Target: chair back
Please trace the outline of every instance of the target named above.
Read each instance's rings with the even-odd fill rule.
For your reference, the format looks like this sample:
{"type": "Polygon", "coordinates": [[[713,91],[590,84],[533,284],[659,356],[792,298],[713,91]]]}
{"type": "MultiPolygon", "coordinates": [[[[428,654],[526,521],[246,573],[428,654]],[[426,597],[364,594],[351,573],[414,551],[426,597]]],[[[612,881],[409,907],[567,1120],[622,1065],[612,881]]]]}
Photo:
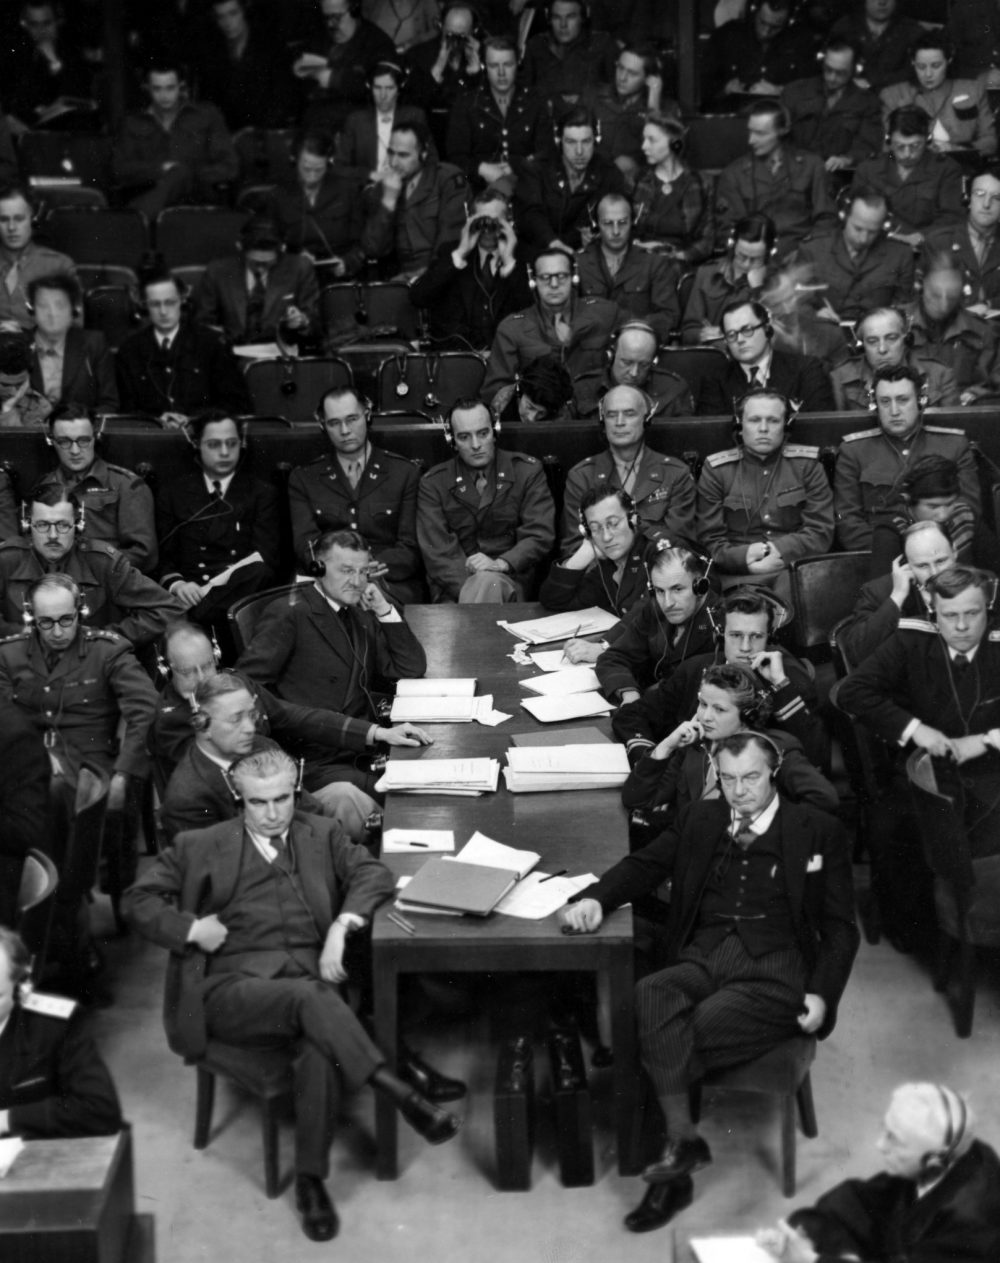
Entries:
{"type": "Polygon", "coordinates": [[[448,351],[397,355],[387,358],[379,367],[376,405],[379,410],[410,406],[433,413],[446,413],[458,399],[478,396],[485,375],[486,365],[482,357],[474,352],[448,351]]]}
{"type": "Polygon", "coordinates": [[[688,384],[695,402],[699,401],[705,381],[721,376],[727,365],[727,358],[722,351],[710,346],[701,347],[661,347],[658,353],[658,364],[660,368],[665,369],[678,375],[688,384]]]}
{"type": "Polygon", "coordinates": [[[78,207],[100,209],[107,209],[108,205],[107,197],[102,190],[88,185],[76,184],[64,184],[56,180],[47,180],[43,177],[37,177],[30,181],[31,186],[46,211],[59,207],[78,207]]]}
{"type": "Polygon", "coordinates": [[[833,627],[853,612],[859,590],[867,578],[871,554],[865,550],[841,553],[828,553],[793,561],[789,570],[794,615],[791,631],[792,643],[801,650],[828,645],[833,627]]]}
{"type": "Polygon", "coordinates": [[[19,889],[17,905],[19,915],[23,915],[38,906],[53,894],[58,884],[59,878],[55,863],[49,856],[34,848],[30,848],[25,858],[19,889]]]}
{"type": "Polygon", "coordinates": [[[280,359],[254,360],[246,371],[246,381],[255,413],[264,416],[283,417],[295,423],[310,423],[314,421],[317,404],[325,391],[337,386],[353,386],[353,375],[348,362],[335,356],[308,358],[284,357],[280,359]]]}
{"type": "Polygon", "coordinates": [[[125,432],[134,432],[137,428],[156,432],[163,432],[165,428],[164,424],[159,418],[143,413],[112,413],[101,416],[98,433],[98,437],[110,434],[125,432]]]}
{"type": "Polygon", "coordinates": [[[143,256],[149,248],[149,232],[146,217],[137,211],[125,208],[113,209],[73,206],[53,207],[40,226],[44,240],[55,249],[67,254],[77,263],[124,266],[137,270],[143,256]]]}
{"type": "Polygon", "coordinates": [[[408,410],[393,409],[376,411],[373,415],[372,420],[373,427],[389,425],[411,424],[416,425],[438,424],[437,420],[429,414],[418,410],[408,410]]]}
{"type": "Polygon", "coordinates": [[[138,275],[133,268],[117,264],[77,264],[77,279],[85,293],[101,287],[112,286],[130,288],[138,294],[138,275]]]}
{"type": "Polygon", "coordinates": [[[283,601],[290,605],[296,604],[300,594],[312,586],[312,581],[295,583],[274,588],[242,598],[227,609],[227,619],[238,654],[245,652],[252,640],[258,621],[265,610],[274,604],[283,601]]]}
{"type": "MultiPolygon", "coordinates": [[[[975,881],[968,836],[964,821],[961,787],[956,776],[954,795],[941,792],[939,785],[939,772],[928,751],[916,750],[909,755],[906,762],[906,772],[917,825],[927,862],[935,875],[958,891],[966,891],[974,885],[975,881]]],[[[942,765],[941,775],[947,771],[942,765]]]]}
{"type": "Polygon", "coordinates": [[[206,265],[214,259],[235,253],[241,229],[248,218],[245,212],[214,206],[177,206],[166,208],[157,215],[155,222],[155,235],[156,249],[161,253],[168,268],[206,265]]]}
{"type": "Polygon", "coordinates": [[[18,151],[22,169],[28,177],[76,178],[83,183],[105,188],[109,186],[112,148],[112,141],[109,136],[98,134],[28,130],[19,138],[18,151]]]}
{"type": "Polygon", "coordinates": [[[688,130],[685,139],[685,160],[691,167],[701,171],[718,171],[737,158],[745,155],[747,150],[747,120],[744,114],[697,115],[683,120],[688,130]]]}
{"type": "Polygon", "coordinates": [[[324,331],[335,338],[338,331],[357,326],[363,337],[374,338],[374,330],[382,330],[380,337],[398,337],[408,340],[420,336],[420,314],[411,301],[408,285],[398,282],[376,282],[365,284],[350,282],[342,282],[327,286],[321,291],[319,308],[321,321],[324,331]]]}
{"type": "Polygon", "coordinates": [[[130,287],[118,285],[107,285],[96,288],[84,294],[84,328],[101,332],[111,349],[117,349],[123,340],[138,327],[139,316],[134,293],[130,287]]]}

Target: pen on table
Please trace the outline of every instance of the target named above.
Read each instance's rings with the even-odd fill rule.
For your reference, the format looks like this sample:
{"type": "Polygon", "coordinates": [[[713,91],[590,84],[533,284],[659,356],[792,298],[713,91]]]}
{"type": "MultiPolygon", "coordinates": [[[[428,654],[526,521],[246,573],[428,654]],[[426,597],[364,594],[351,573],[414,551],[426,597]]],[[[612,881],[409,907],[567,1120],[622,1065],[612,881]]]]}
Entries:
{"type": "Polygon", "coordinates": [[[387,914],[388,919],[400,928],[413,936],[416,932],[416,927],[411,923],[400,916],[390,911],[387,914]]]}
{"type": "Polygon", "coordinates": [[[541,878],[539,884],[557,877],[563,876],[567,874],[568,870],[564,868],[541,878]]]}
{"type": "Polygon", "coordinates": [[[408,840],[403,844],[410,847],[429,849],[429,844],[413,840],[408,840]]]}

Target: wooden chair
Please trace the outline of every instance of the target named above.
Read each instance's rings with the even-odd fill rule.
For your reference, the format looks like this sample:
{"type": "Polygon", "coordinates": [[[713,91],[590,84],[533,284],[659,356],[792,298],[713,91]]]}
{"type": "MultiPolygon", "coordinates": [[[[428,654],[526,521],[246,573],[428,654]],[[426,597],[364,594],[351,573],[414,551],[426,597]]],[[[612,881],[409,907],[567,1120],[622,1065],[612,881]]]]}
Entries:
{"type": "Polygon", "coordinates": [[[124,339],[137,328],[139,319],[134,292],[130,286],[108,285],[97,287],[84,294],[84,328],[102,332],[110,348],[116,350],[124,339]]]}
{"type": "Polygon", "coordinates": [[[255,360],[249,366],[245,375],[255,414],[266,416],[280,416],[297,423],[314,423],[317,404],[323,393],[332,387],[354,385],[350,366],[338,356],[255,360]]]}
{"type": "Polygon", "coordinates": [[[741,114],[711,114],[688,117],[683,120],[687,128],[685,157],[688,164],[701,172],[720,170],[736,158],[744,156],[747,150],[747,121],[745,115],[741,114]]]}
{"type": "Polygon", "coordinates": [[[146,217],[134,209],[107,209],[65,206],[52,208],[40,228],[46,243],[68,255],[77,263],[123,265],[135,270],[149,247],[149,231],[146,217]]]}
{"type": "Polygon", "coordinates": [[[387,357],[379,367],[376,406],[380,410],[411,406],[431,412],[447,412],[459,398],[477,398],[485,376],[486,364],[481,356],[473,352],[448,351],[425,353],[410,353],[387,357]]]}
{"type": "Polygon", "coordinates": [[[235,252],[241,229],[247,218],[246,213],[212,205],[167,207],[157,215],[154,226],[156,249],[161,253],[168,268],[206,265],[217,257],[230,255],[235,252]]]}
{"type": "Polygon", "coordinates": [[[728,1090],[776,1096],[780,1099],[781,1119],[781,1178],[783,1194],[787,1197],[793,1196],[796,1189],[796,1108],[804,1135],[811,1139],[818,1135],[811,1085],[810,1070],[816,1054],[816,1037],[801,1035],[786,1040],[753,1061],[711,1072],[689,1089],[689,1100],[692,1119],[696,1122],[700,1119],[702,1086],[710,1086],[728,1090]]]}
{"type": "Polygon", "coordinates": [[[312,586],[311,582],[300,582],[273,588],[242,598],[228,608],[227,617],[230,628],[238,653],[242,654],[251,642],[259,618],[270,605],[286,597],[291,605],[296,602],[298,593],[312,586]]]}
{"type": "Polygon", "coordinates": [[[412,304],[408,286],[400,282],[375,282],[367,284],[352,282],[340,282],[325,287],[321,292],[319,306],[322,328],[329,334],[350,326],[358,326],[368,338],[395,337],[410,340],[419,337],[421,332],[420,312],[412,304]]]}
{"type": "Polygon", "coordinates": [[[204,1057],[187,1062],[195,1067],[197,1075],[196,1115],[193,1145],[195,1149],[204,1150],[210,1142],[216,1080],[220,1076],[233,1082],[245,1092],[257,1098],[261,1112],[266,1197],[273,1199],[280,1194],[279,1160],[279,1107],[289,1099],[293,1089],[291,1054],[287,1049],[276,1047],[241,1047],[210,1040],[204,1057]]]}
{"type": "Polygon", "coordinates": [[[34,848],[30,848],[25,858],[17,900],[18,916],[16,930],[28,945],[33,954],[33,974],[37,979],[43,976],[47,955],[53,903],[52,898],[60,881],[55,863],[49,856],[34,848]]]}
{"type": "Polygon", "coordinates": [[[138,294],[138,276],[133,268],[118,264],[99,263],[97,264],[77,264],[76,275],[84,293],[107,286],[130,288],[138,294]]]}
{"type": "Polygon", "coordinates": [[[855,551],[823,554],[792,561],[790,568],[790,580],[793,608],[793,619],[790,629],[790,641],[797,652],[814,653],[828,650],[830,634],[835,625],[852,613],[860,588],[867,578],[871,552],[855,551]]]}

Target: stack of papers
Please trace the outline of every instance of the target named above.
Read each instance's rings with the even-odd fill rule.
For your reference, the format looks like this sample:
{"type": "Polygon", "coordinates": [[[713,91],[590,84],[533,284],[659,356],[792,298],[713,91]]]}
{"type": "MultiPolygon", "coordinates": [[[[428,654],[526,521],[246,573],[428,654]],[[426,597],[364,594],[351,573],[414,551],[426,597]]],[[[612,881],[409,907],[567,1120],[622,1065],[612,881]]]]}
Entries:
{"type": "Polygon", "coordinates": [[[375,787],[380,792],[439,794],[463,796],[475,796],[497,790],[500,766],[498,760],[490,758],[446,759],[421,759],[411,760],[391,760],[375,787]]]}
{"type": "Polygon", "coordinates": [[[589,744],[537,747],[511,747],[507,753],[508,765],[503,771],[508,790],[513,793],[606,788],[622,786],[627,779],[630,771],[625,745],[610,743],[606,745],[589,744]]]}
{"type": "Polygon", "coordinates": [[[567,696],[573,694],[599,690],[600,682],[593,668],[588,665],[578,665],[521,680],[520,685],[541,696],[567,696]]]}
{"type": "Polygon", "coordinates": [[[406,679],[397,681],[396,693],[389,716],[394,723],[407,722],[470,722],[475,718],[479,699],[475,698],[476,679],[406,679]]]}
{"type": "Polygon", "coordinates": [[[581,610],[513,623],[499,620],[499,624],[518,638],[533,644],[543,644],[576,637],[603,633],[618,623],[618,616],[595,606],[581,610]]]}
{"type": "Polygon", "coordinates": [[[523,708],[527,710],[540,722],[559,722],[587,716],[610,713],[615,707],[599,693],[595,691],[561,696],[553,696],[525,699],[522,703],[523,708]]]}
{"type": "Polygon", "coordinates": [[[472,836],[455,858],[457,862],[481,864],[511,870],[520,880],[542,859],[538,853],[511,847],[491,839],[477,831],[472,836]]]}

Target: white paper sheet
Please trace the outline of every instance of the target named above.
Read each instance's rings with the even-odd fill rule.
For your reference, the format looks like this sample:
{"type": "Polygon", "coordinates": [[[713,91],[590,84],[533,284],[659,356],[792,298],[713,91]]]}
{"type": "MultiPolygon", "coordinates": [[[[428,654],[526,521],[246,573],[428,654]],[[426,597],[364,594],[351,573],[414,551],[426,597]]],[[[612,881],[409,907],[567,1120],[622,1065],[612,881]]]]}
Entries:
{"type": "Polygon", "coordinates": [[[384,853],[392,854],[419,853],[424,851],[443,852],[454,852],[454,832],[450,830],[439,830],[400,828],[394,828],[383,831],[382,848],[384,853]]]}
{"type": "Polygon", "coordinates": [[[560,909],[573,895],[595,881],[593,873],[574,877],[548,877],[542,872],[528,873],[500,902],[495,910],[500,913],[525,919],[539,920],[551,915],[560,909]]]}

